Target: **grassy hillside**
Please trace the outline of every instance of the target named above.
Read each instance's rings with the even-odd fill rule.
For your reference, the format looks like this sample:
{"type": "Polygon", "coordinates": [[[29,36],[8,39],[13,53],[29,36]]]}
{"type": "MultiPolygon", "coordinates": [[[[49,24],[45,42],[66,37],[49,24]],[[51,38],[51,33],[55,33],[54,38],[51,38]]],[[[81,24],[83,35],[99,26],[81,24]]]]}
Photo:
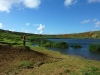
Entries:
{"type": "Polygon", "coordinates": [[[100,39],[100,31],[93,31],[94,32],[74,33],[74,34],[45,35],[46,34],[42,35],[42,34],[31,34],[32,33],[12,32],[12,31],[8,31],[8,30],[2,30],[0,29],[0,40],[5,40],[6,37],[7,39],[12,40],[12,41],[16,39],[16,40],[20,40],[22,37],[23,34],[26,34],[27,37],[27,39],[32,39],[32,38],[85,38],[86,39],[94,38],[94,39],[96,38],[96,39],[100,39]],[[14,39],[12,40],[12,39],[14,39]]]}
{"type": "Polygon", "coordinates": [[[19,46],[13,47],[9,45],[0,45],[0,75],[4,75],[8,73],[13,73],[10,75],[13,75],[18,72],[18,73],[23,69],[32,69],[37,66],[39,67],[41,65],[47,62],[51,62],[56,60],[53,60],[53,58],[51,58],[45,54],[43,53],[38,52],[30,49],[30,48],[26,46],[27,47],[19,46]]]}
{"type": "Polygon", "coordinates": [[[19,46],[13,46],[15,47],[8,45],[0,45],[0,60],[1,58],[0,63],[0,75],[100,75],[100,64],[99,66],[100,62],[99,61],[83,59],[83,58],[75,56],[65,55],[58,52],[55,52],[47,50],[44,48],[34,47],[30,47],[30,48],[26,46],[27,47],[19,46]]]}
{"type": "MultiPolygon", "coordinates": [[[[37,38],[62,38],[62,35],[52,35],[52,37],[48,35],[45,36],[43,35],[30,34],[24,33],[12,32],[10,31],[0,30],[0,75],[100,75],[100,61],[90,60],[84,59],[80,57],[76,56],[65,55],[58,52],[51,51],[41,47],[35,47],[30,45],[30,39],[37,38]],[[22,44],[22,35],[25,34],[26,34],[27,38],[27,46],[23,47],[22,44]]],[[[98,34],[98,37],[94,37],[99,39],[99,31],[97,31],[92,33],[91,32],[91,36],[94,36],[94,34],[98,34]]],[[[75,36],[77,34],[70,34],[71,36],[75,36]]],[[[63,35],[63,39],[65,36],[66,35],[63,35]]],[[[83,35],[83,33],[79,33],[82,35],[83,35]]],[[[77,37],[73,37],[71,38],[75,38],[77,37]]],[[[66,34],[67,36],[69,35],[67,34],[66,34]]]]}
{"type": "Polygon", "coordinates": [[[89,39],[100,39],[100,31],[94,31],[92,32],[88,32],[80,33],[68,34],[63,34],[62,37],[69,38],[76,38],[89,39]]]}

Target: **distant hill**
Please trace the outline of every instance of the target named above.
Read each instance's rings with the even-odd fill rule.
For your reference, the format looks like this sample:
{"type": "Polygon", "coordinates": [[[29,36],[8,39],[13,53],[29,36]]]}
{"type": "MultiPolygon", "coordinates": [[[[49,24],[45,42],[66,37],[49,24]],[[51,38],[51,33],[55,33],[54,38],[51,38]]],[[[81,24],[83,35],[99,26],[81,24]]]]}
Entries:
{"type": "Polygon", "coordinates": [[[80,33],[68,34],[64,34],[61,36],[68,38],[77,38],[90,39],[99,39],[100,37],[100,31],[94,31],[90,32],[86,32],[80,33]]]}
{"type": "Polygon", "coordinates": [[[93,38],[94,39],[99,39],[100,37],[100,31],[84,32],[82,33],[66,34],[63,34],[53,35],[39,34],[33,34],[29,33],[17,32],[6,30],[4,30],[0,29],[0,40],[5,39],[3,38],[12,39],[18,38],[16,39],[21,39],[22,35],[25,34],[26,34],[27,38],[27,39],[38,38],[78,38],[89,39],[93,38]]]}

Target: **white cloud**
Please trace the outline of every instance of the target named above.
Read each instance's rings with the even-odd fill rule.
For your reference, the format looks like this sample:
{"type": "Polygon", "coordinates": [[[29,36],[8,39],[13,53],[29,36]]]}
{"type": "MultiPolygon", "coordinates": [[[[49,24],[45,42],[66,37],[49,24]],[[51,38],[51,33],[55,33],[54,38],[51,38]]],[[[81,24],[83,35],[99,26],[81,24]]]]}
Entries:
{"type": "Polygon", "coordinates": [[[43,34],[43,30],[40,30],[40,34],[43,34]]]}
{"type": "Polygon", "coordinates": [[[9,13],[11,8],[12,8],[12,5],[20,3],[22,0],[0,0],[0,10],[1,12],[6,11],[8,13],[9,13]]]}
{"type": "Polygon", "coordinates": [[[15,29],[11,29],[10,31],[15,31],[15,29]]]}
{"type": "Polygon", "coordinates": [[[39,4],[40,6],[41,1],[39,0],[23,0],[24,5],[29,8],[38,8],[39,4]]]}
{"type": "Polygon", "coordinates": [[[2,23],[0,23],[0,29],[4,28],[3,27],[2,23]]]}
{"type": "Polygon", "coordinates": [[[90,19],[86,20],[85,20],[81,22],[83,24],[91,22],[90,21],[90,19]]]}
{"type": "Polygon", "coordinates": [[[26,26],[29,26],[30,24],[31,23],[26,23],[26,26]]]}
{"type": "Polygon", "coordinates": [[[0,12],[4,12],[4,11],[8,13],[9,13],[11,8],[15,5],[18,5],[23,4],[25,7],[30,8],[38,8],[39,4],[40,6],[41,0],[0,0],[0,12]]]}
{"type": "Polygon", "coordinates": [[[95,24],[95,28],[99,27],[100,25],[100,21],[97,21],[95,24]]]}
{"type": "Polygon", "coordinates": [[[32,31],[23,27],[22,29],[21,27],[21,32],[29,33],[33,32],[32,31]]]}
{"type": "Polygon", "coordinates": [[[98,2],[100,2],[100,0],[88,0],[89,3],[98,2]]]}
{"type": "Polygon", "coordinates": [[[64,4],[65,6],[69,6],[77,3],[79,1],[77,0],[65,0],[64,4]]]}
{"type": "Polygon", "coordinates": [[[53,30],[52,29],[51,34],[53,34],[53,30]]]}
{"type": "Polygon", "coordinates": [[[41,23],[37,29],[38,30],[42,30],[46,27],[43,25],[41,23]]]}
{"type": "Polygon", "coordinates": [[[41,24],[40,24],[38,28],[36,29],[41,32],[39,33],[42,34],[44,29],[45,29],[45,26],[41,24]]]}
{"type": "Polygon", "coordinates": [[[97,20],[98,19],[94,19],[93,22],[96,22],[97,20]]]}

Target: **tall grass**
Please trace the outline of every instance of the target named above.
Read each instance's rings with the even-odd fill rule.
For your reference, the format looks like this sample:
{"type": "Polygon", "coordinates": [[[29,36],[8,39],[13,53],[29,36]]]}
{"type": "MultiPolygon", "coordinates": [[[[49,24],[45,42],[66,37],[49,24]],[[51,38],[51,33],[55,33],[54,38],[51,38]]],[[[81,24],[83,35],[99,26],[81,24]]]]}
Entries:
{"type": "Polygon", "coordinates": [[[77,48],[81,48],[83,47],[79,44],[75,44],[71,46],[71,47],[75,49],[77,48]]]}
{"type": "Polygon", "coordinates": [[[69,48],[69,44],[65,42],[55,42],[53,45],[53,47],[62,48],[69,48]]]}
{"type": "Polygon", "coordinates": [[[95,52],[100,52],[100,43],[94,43],[89,45],[89,50],[95,52]]]}
{"type": "Polygon", "coordinates": [[[32,39],[31,42],[35,44],[37,44],[42,47],[49,47],[62,48],[69,48],[69,44],[65,42],[53,42],[49,40],[43,39],[32,39]]]}

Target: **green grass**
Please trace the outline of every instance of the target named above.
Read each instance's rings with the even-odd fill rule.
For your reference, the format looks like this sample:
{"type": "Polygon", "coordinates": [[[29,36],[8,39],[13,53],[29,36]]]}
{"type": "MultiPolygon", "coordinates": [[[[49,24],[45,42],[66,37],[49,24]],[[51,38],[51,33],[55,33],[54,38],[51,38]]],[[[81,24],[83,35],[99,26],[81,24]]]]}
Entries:
{"type": "Polygon", "coordinates": [[[34,62],[30,61],[23,61],[19,62],[16,66],[19,68],[33,68],[34,66],[34,62]]]}
{"type": "Polygon", "coordinates": [[[35,71],[31,71],[30,74],[31,75],[42,75],[40,74],[49,75],[99,75],[100,73],[100,65],[97,64],[100,64],[100,62],[98,61],[85,59],[80,57],[67,55],[64,55],[59,52],[57,52],[44,49],[46,48],[36,47],[30,47],[33,49],[40,52],[46,53],[46,54],[51,56],[55,58],[59,58],[62,59],[56,62],[48,63],[47,63],[36,69],[33,70],[35,71]]]}
{"type": "Polygon", "coordinates": [[[78,44],[73,44],[75,45],[70,46],[75,49],[78,48],[82,48],[82,46],[78,44]]]}
{"type": "Polygon", "coordinates": [[[89,50],[95,52],[100,52],[100,43],[94,43],[89,45],[89,50]]]}
{"type": "MultiPolygon", "coordinates": [[[[17,60],[19,61],[15,63],[13,68],[18,68],[15,70],[11,69],[13,70],[8,74],[10,75],[14,75],[17,71],[17,75],[99,75],[100,73],[100,64],[99,66],[100,62],[98,61],[85,59],[77,56],[65,55],[59,52],[52,51],[45,49],[47,48],[41,47],[35,47],[28,45],[31,49],[32,50],[45,54],[51,58],[53,58],[51,62],[49,61],[47,61],[43,64],[40,65],[42,66],[37,66],[36,65],[37,62],[37,65],[39,65],[38,62],[40,63],[43,63],[43,60],[36,62],[32,61],[25,61],[17,60]]],[[[37,58],[36,56],[35,58],[37,58]]]]}
{"type": "Polygon", "coordinates": [[[49,47],[62,48],[69,48],[69,44],[65,42],[55,42],[45,39],[32,39],[31,42],[35,44],[37,44],[41,47],[49,47]]]}
{"type": "Polygon", "coordinates": [[[89,70],[84,70],[86,69],[82,70],[82,74],[85,75],[99,75],[100,74],[100,70],[99,72],[100,68],[94,67],[95,66],[90,66],[86,68],[89,70]]]}
{"type": "Polygon", "coordinates": [[[53,47],[60,48],[69,48],[69,44],[65,42],[55,42],[53,45],[53,47]]]}
{"type": "MultiPolygon", "coordinates": [[[[20,52],[19,53],[15,53],[13,52],[12,54],[9,55],[12,56],[13,54],[14,53],[15,56],[16,56],[15,58],[14,57],[8,58],[8,54],[5,55],[4,57],[2,57],[2,54],[0,56],[1,58],[5,58],[6,57],[7,59],[3,60],[4,61],[4,63],[2,63],[2,59],[1,59],[0,65],[1,64],[0,66],[0,68],[4,68],[4,67],[1,67],[1,66],[5,66],[5,68],[7,68],[6,70],[7,70],[7,72],[9,72],[9,75],[15,75],[17,71],[17,75],[100,75],[100,65],[99,65],[100,64],[100,61],[96,61],[96,60],[88,60],[88,59],[85,59],[81,57],[78,57],[78,56],[65,55],[59,52],[52,51],[48,50],[42,46],[42,47],[33,47],[33,46],[32,47],[30,42],[26,42],[26,46],[30,47],[32,51],[32,50],[46,55],[46,57],[43,58],[43,59],[40,59],[40,57],[38,58],[39,55],[33,57],[30,57],[30,60],[29,59],[26,59],[27,56],[31,56],[31,55],[34,55],[31,53],[31,51],[27,51],[24,53],[22,52],[23,55],[22,57],[20,53],[23,48],[22,48],[23,44],[22,43],[21,37],[23,33],[10,33],[10,32],[5,32],[4,31],[0,33],[0,42],[6,42],[6,43],[10,43],[12,46],[16,47],[14,48],[16,52],[16,49],[19,49],[20,52]],[[38,61],[33,61],[33,60],[31,60],[31,59],[35,58],[37,60],[37,58],[38,58],[38,61]],[[9,61],[12,58],[13,59],[13,58],[17,60],[15,60],[13,61],[13,60],[9,61]],[[6,65],[11,66],[7,68],[7,66],[6,65]],[[49,59],[47,59],[45,60],[45,58],[47,58],[48,57],[49,59]],[[21,46],[21,48],[19,48],[19,46],[21,46]],[[17,59],[17,57],[20,57],[17,59]],[[15,55],[17,54],[18,56],[15,55]],[[9,61],[8,63],[7,61],[9,61]],[[40,65],[39,67],[38,65],[40,65]],[[6,60],[9,59],[9,60],[6,60]],[[46,61],[44,62],[44,61],[46,61]],[[18,68],[16,69],[16,68],[18,68]],[[30,69],[30,68],[32,68],[30,69]],[[4,33],[3,32],[4,32],[4,33]],[[18,47],[18,48],[17,48],[18,47]],[[16,48],[16,49],[15,49],[16,48]],[[18,54],[19,54],[19,55],[18,54]],[[24,58],[24,59],[23,59],[24,58]],[[2,64],[1,63],[2,63],[2,64]],[[5,63],[6,63],[6,64],[5,63]]],[[[29,35],[29,34],[27,34],[27,38],[29,40],[37,37],[44,37],[44,36],[40,35],[37,36],[37,35],[29,35]]],[[[100,45],[95,45],[94,44],[90,46],[90,49],[93,49],[94,52],[95,50],[98,51],[99,50],[100,45]],[[97,50],[96,49],[97,49],[97,50]]],[[[47,42],[45,43],[45,41],[41,41],[41,44],[42,44],[42,42],[45,43],[45,46],[48,46],[49,44],[51,46],[50,43],[47,42]]],[[[55,44],[57,47],[62,46],[62,43],[59,43],[59,44],[55,44]]],[[[67,46],[68,47],[68,44],[63,43],[63,46],[65,46],[66,47],[67,46]]],[[[73,35],[72,37],[76,37],[76,35],[73,35]]],[[[34,41],[35,44],[37,40],[34,41]]],[[[5,75],[0,73],[0,75],[5,75]]],[[[58,36],[55,36],[55,37],[58,37],[58,36]]],[[[9,50],[8,48],[7,50],[9,50]]],[[[45,36],[48,37],[48,36],[45,36]]],[[[13,49],[13,48],[10,48],[13,49]]],[[[53,36],[54,37],[54,36],[53,36]]],[[[86,36],[87,37],[87,36],[86,36]]],[[[99,37],[98,37],[99,38],[99,37]]],[[[62,48],[63,48],[63,47],[62,48]]],[[[2,71],[3,72],[3,71],[2,71]]]]}

